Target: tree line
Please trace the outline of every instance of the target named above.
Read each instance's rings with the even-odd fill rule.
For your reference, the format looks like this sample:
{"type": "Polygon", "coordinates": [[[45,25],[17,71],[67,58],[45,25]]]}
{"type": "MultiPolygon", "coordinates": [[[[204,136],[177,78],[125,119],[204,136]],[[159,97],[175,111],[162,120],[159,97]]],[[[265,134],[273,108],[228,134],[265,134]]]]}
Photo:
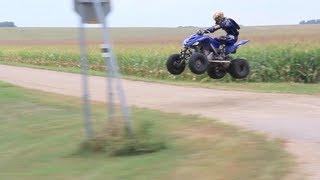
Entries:
{"type": "Polygon", "coordinates": [[[301,24],[320,24],[320,19],[316,19],[312,20],[304,20],[299,23],[301,24]]]}
{"type": "Polygon", "coordinates": [[[14,22],[10,22],[6,21],[4,22],[0,22],[0,28],[3,27],[17,27],[14,22]]]}

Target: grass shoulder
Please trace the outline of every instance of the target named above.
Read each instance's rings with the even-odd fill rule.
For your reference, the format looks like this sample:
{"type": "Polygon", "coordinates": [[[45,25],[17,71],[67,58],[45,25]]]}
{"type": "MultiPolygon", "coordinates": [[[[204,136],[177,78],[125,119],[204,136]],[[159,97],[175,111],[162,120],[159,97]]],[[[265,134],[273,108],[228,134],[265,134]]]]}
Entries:
{"type": "MultiPolygon", "coordinates": [[[[81,101],[77,98],[63,96],[24,89],[0,82],[0,118],[2,122],[0,129],[0,172],[2,179],[73,179],[77,178],[92,179],[207,179],[214,177],[221,179],[280,179],[288,173],[293,165],[291,157],[283,149],[281,143],[277,140],[270,140],[262,135],[242,130],[216,121],[195,116],[184,116],[177,114],[170,114],[152,110],[135,108],[133,112],[135,124],[148,121],[153,123],[151,131],[159,131],[167,135],[167,147],[163,150],[152,153],[133,156],[123,156],[113,157],[102,153],[85,155],[74,155],[83,139],[81,115],[81,101]]],[[[105,105],[101,103],[93,103],[93,117],[96,130],[102,130],[106,125],[105,105]]]]}
{"type": "MultiPolygon", "coordinates": [[[[124,76],[124,78],[130,80],[152,82],[161,83],[173,85],[195,87],[208,88],[213,89],[226,90],[247,91],[251,92],[272,93],[284,93],[299,94],[320,95],[320,83],[315,84],[293,83],[264,83],[242,82],[221,82],[212,80],[211,82],[206,82],[175,80],[169,79],[163,80],[151,78],[147,78],[132,76],[124,76]]],[[[27,64],[16,63],[0,61],[0,65],[1,64],[26,67],[57,71],[73,73],[80,73],[79,68],[51,67],[53,66],[43,66],[27,64]]],[[[90,71],[90,75],[100,76],[104,76],[105,74],[104,72],[96,71],[90,71]]]]}

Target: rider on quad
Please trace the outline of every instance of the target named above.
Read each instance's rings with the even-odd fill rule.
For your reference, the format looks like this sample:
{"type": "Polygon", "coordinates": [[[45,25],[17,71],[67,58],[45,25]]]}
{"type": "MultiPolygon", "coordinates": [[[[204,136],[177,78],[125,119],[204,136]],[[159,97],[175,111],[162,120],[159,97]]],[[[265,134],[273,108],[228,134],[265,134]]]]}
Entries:
{"type": "Polygon", "coordinates": [[[238,41],[240,27],[235,21],[230,18],[226,18],[222,12],[218,12],[214,14],[214,19],[216,22],[215,26],[204,30],[200,30],[183,41],[183,48],[180,53],[171,55],[168,59],[166,65],[169,72],[174,75],[179,75],[184,72],[187,62],[191,71],[191,72],[198,75],[204,74],[206,72],[212,79],[222,79],[228,72],[234,79],[242,79],[247,77],[250,72],[250,67],[248,61],[242,58],[235,58],[230,54],[235,54],[240,47],[248,43],[250,40],[242,40],[238,41]],[[209,33],[213,33],[219,29],[223,29],[227,35],[216,38],[204,34],[209,33]]]}
{"type": "MultiPolygon", "coordinates": [[[[225,17],[223,12],[219,11],[214,14],[213,17],[216,23],[216,25],[203,31],[204,30],[200,30],[199,33],[213,33],[218,30],[221,29],[225,31],[226,33],[226,35],[225,36],[221,36],[218,38],[217,39],[220,43],[222,45],[231,46],[229,45],[234,45],[238,40],[239,33],[240,27],[233,19],[225,17]]],[[[215,51],[219,53],[220,52],[219,49],[215,49],[215,51]]]]}

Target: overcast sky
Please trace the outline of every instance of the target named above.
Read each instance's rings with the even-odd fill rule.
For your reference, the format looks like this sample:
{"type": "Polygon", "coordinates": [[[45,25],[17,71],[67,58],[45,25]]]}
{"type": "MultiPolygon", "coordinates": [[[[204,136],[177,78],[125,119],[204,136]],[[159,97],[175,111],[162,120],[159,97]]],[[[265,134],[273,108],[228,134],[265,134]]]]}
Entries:
{"type": "MultiPolygon", "coordinates": [[[[108,19],[111,25],[115,27],[165,27],[188,26],[208,26],[213,25],[212,18],[213,11],[220,10],[224,11],[227,16],[233,18],[243,25],[269,25],[292,24],[297,24],[300,20],[309,19],[320,19],[320,0],[157,0],[113,0],[113,10],[111,15],[108,19]]],[[[18,26],[33,27],[66,27],[78,25],[78,17],[73,11],[73,0],[1,0],[0,13],[0,21],[14,21],[18,26]]]]}

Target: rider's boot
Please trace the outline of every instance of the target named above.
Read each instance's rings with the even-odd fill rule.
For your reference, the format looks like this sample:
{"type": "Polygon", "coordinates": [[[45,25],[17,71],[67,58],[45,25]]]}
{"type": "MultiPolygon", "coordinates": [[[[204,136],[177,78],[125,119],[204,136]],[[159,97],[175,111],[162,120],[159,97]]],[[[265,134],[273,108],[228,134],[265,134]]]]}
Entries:
{"type": "Polygon", "coordinates": [[[221,48],[214,48],[214,51],[216,55],[216,59],[222,60],[226,59],[225,58],[224,50],[221,48]]]}
{"type": "Polygon", "coordinates": [[[207,59],[210,61],[213,61],[214,59],[214,52],[211,52],[211,53],[207,55],[207,59]]]}
{"type": "Polygon", "coordinates": [[[222,54],[222,49],[218,48],[214,48],[214,50],[215,54],[219,56],[220,55],[222,54]]]}

